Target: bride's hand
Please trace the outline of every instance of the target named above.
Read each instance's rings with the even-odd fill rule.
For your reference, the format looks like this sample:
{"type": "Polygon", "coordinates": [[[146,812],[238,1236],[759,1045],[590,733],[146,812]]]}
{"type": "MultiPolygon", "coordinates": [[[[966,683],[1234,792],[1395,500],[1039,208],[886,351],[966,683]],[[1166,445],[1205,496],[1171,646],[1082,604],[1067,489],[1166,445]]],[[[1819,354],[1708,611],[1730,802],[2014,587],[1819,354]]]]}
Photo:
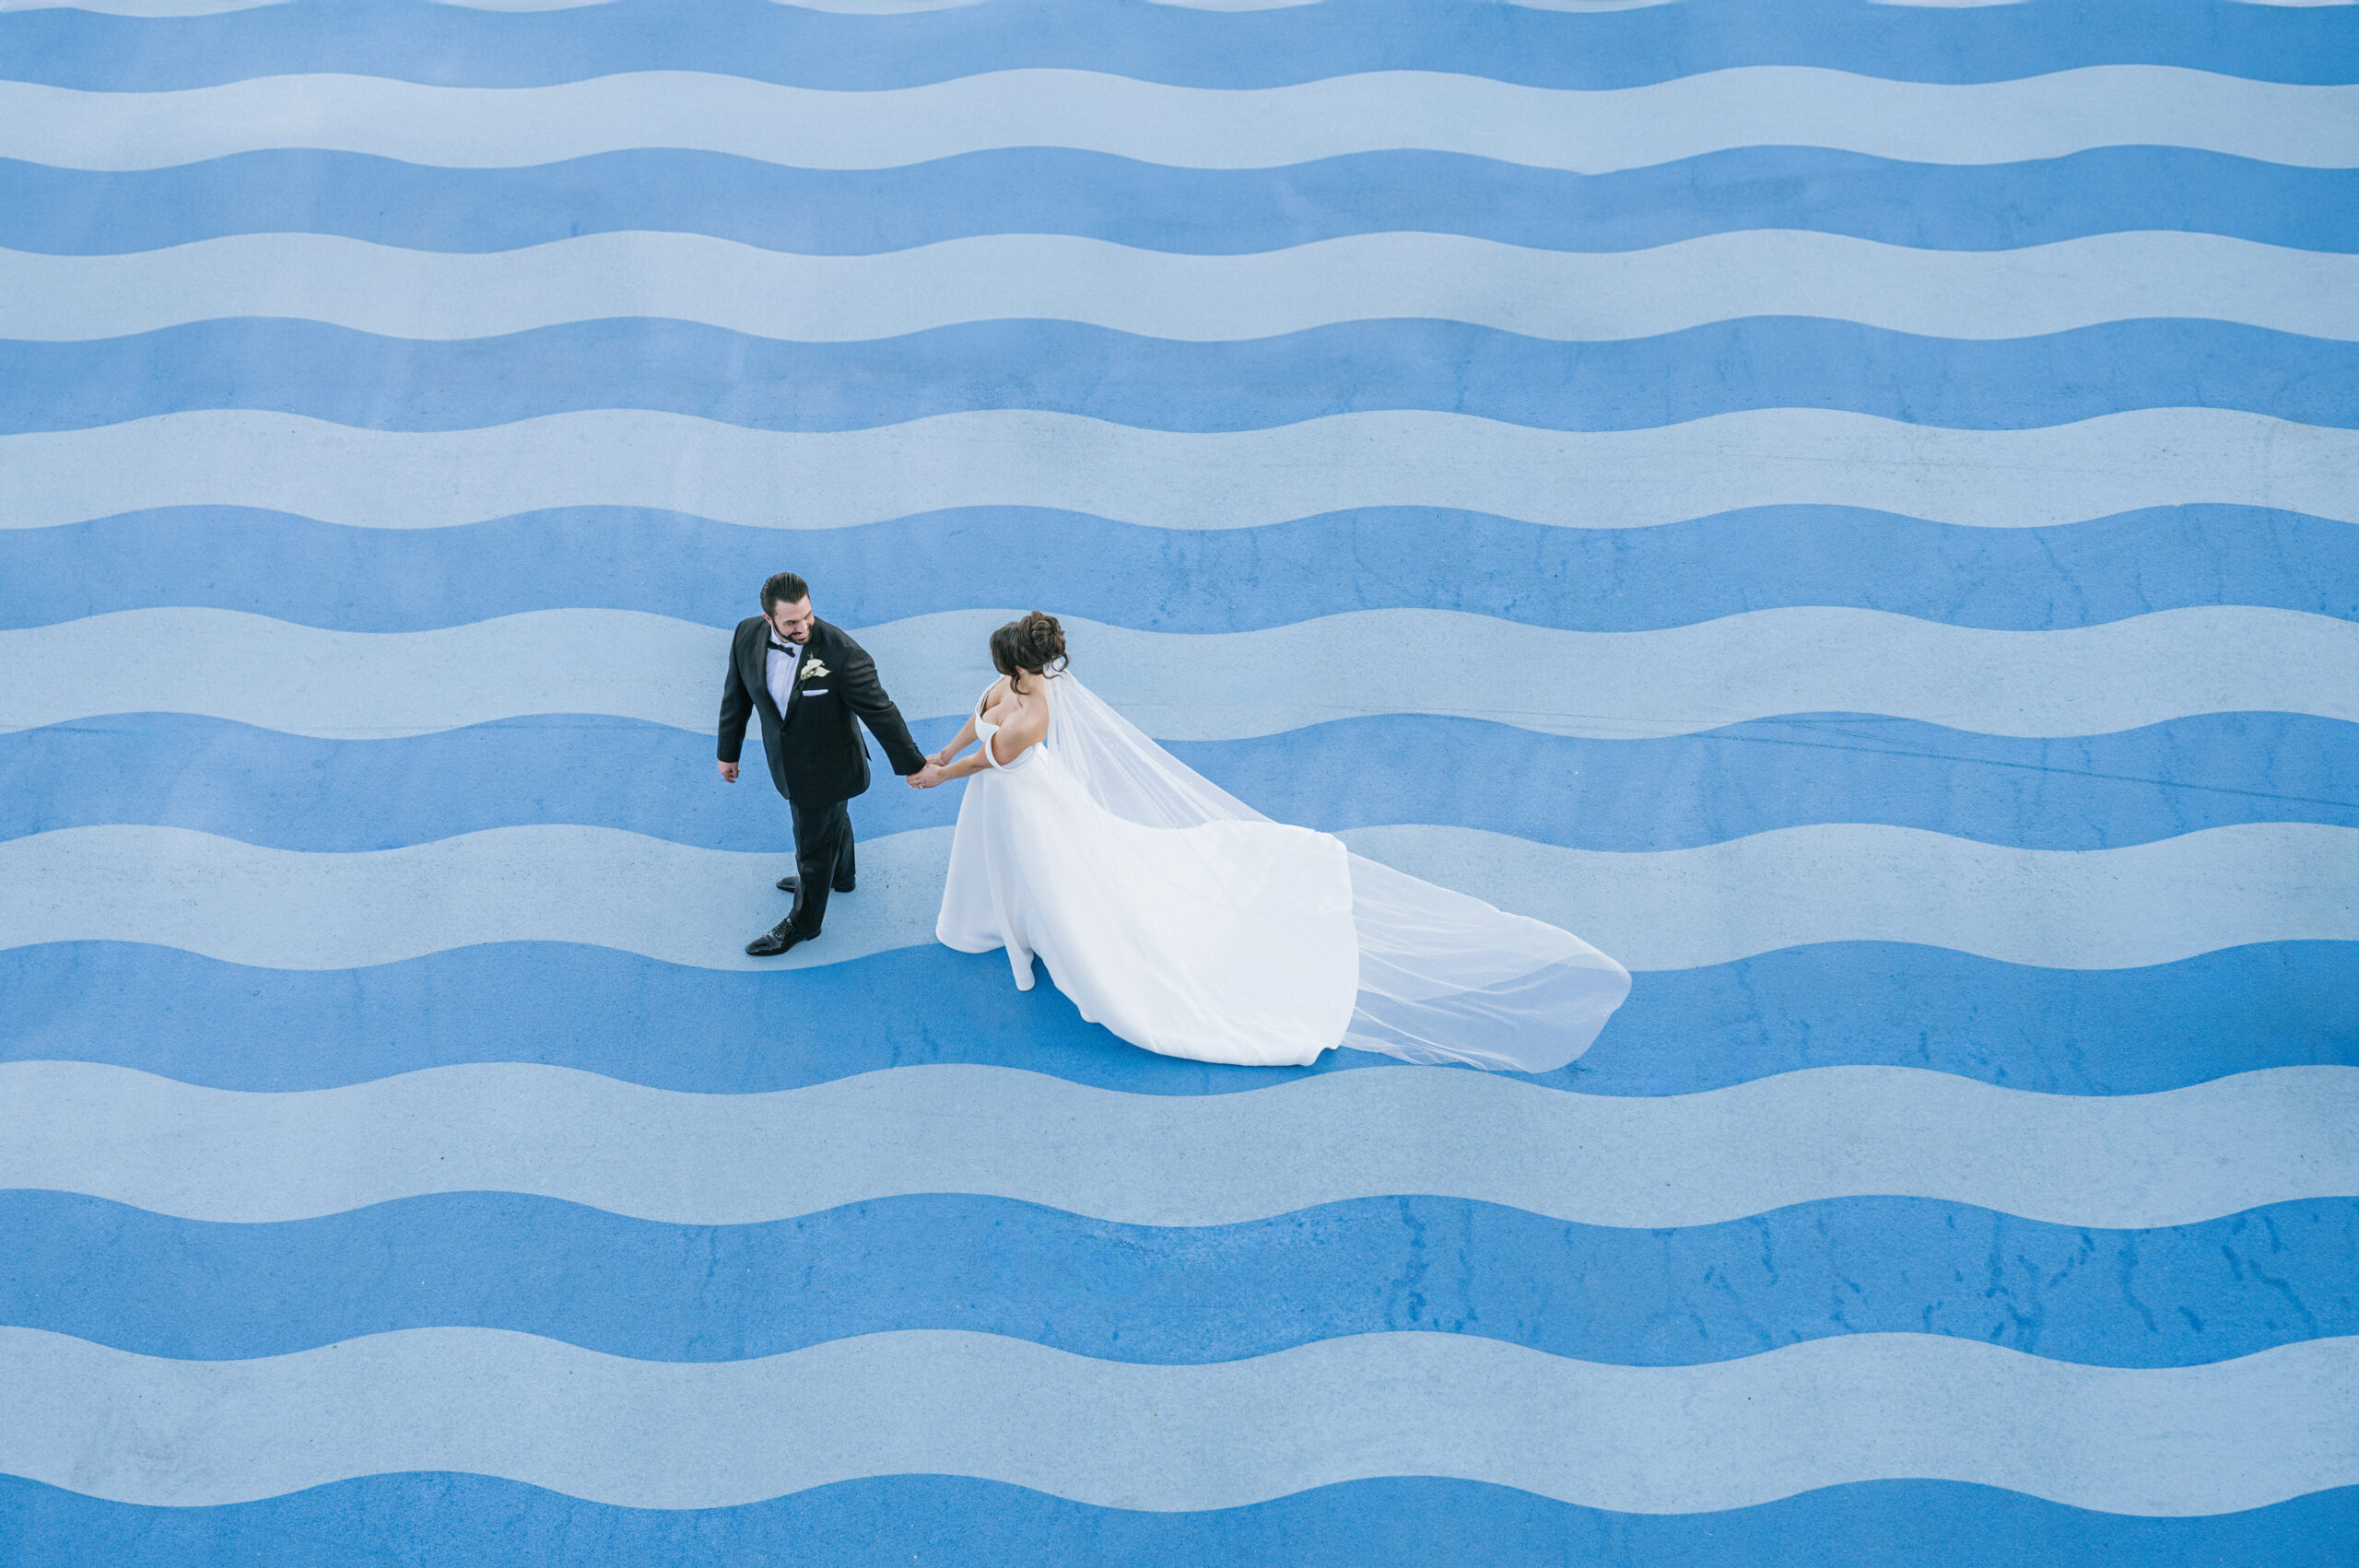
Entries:
{"type": "Polygon", "coordinates": [[[943,783],[943,766],[940,762],[929,759],[926,766],[907,778],[912,789],[929,789],[943,783]]]}

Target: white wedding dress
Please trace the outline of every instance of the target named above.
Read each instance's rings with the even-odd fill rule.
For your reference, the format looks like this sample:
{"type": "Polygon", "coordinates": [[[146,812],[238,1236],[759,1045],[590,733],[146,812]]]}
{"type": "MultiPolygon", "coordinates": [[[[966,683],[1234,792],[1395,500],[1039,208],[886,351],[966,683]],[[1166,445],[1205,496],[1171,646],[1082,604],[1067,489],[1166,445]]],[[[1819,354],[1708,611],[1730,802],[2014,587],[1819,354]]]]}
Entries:
{"type": "Polygon", "coordinates": [[[1452,1062],[1525,1072],[1551,1071],[1584,1051],[1630,989],[1626,970],[1572,934],[1353,855],[1336,837],[1269,820],[1202,778],[1066,673],[1050,676],[1047,738],[1003,766],[991,748],[995,727],[976,717],[989,767],[969,778],[957,821],[936,936],[947,946],[973,954],[1005,948],[1019,989],[1031,989],[1036,954],[1084,1017],[1142,1047],[1172,1057],[1245,1065],[1307,1065],[1327,1048],[1346,1045],[1426,1063],[1452,1062]]]}

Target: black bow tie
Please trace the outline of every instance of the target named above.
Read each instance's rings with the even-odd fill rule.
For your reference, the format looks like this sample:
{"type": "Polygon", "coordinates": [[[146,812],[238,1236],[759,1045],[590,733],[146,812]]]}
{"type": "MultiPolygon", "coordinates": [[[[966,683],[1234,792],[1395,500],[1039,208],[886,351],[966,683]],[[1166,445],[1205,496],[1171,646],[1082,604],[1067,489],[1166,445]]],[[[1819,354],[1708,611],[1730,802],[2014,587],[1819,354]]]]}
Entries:
{"type": "Polygon", "coordinates": [[[798,649],[792,645],[783,644],[774,639],[769,643],[769,648],[772,650],[793,653],[798,649]]]}

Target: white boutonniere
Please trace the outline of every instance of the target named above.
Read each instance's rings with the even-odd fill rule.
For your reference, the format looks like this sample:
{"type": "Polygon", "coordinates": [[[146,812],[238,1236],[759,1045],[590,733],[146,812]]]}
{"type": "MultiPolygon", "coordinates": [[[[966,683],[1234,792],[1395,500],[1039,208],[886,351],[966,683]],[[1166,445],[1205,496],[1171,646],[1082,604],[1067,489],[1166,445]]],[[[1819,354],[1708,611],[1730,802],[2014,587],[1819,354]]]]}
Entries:
{"type": "Polygon", "coordinates": [[[826,676],[831,673],[828,667],[820,660],[814,658],[804,662],[798,675],[798,681],[807,682],[813,679],[826,676]]]}

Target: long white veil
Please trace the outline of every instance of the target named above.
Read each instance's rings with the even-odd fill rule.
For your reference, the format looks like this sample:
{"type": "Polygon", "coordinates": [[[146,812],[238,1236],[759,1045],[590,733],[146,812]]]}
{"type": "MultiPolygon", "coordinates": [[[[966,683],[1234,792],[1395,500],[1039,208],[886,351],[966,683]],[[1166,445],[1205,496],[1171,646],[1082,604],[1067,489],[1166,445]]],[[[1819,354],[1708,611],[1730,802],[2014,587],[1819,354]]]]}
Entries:
{"type": "MultiPolygon", "coordinates": [[[[1344,1044],[1419,1063],[1462,1063],[1486,1069],[1534,1073],[1558,1069],[1585,1051],[1630,989],[1629,974],[1620,964],[1558,927],[1518,916],[1354,854],[1350,865],[1359,957],[1359,990],[1344,1044]]],[[[1067,673],[1050,677],[1051,720],[1046,744],[1098,804],[1114,815],[1148,826],[1178,829],[1216,821],[1271,821],[1191,770],[1067,673]]]]}

